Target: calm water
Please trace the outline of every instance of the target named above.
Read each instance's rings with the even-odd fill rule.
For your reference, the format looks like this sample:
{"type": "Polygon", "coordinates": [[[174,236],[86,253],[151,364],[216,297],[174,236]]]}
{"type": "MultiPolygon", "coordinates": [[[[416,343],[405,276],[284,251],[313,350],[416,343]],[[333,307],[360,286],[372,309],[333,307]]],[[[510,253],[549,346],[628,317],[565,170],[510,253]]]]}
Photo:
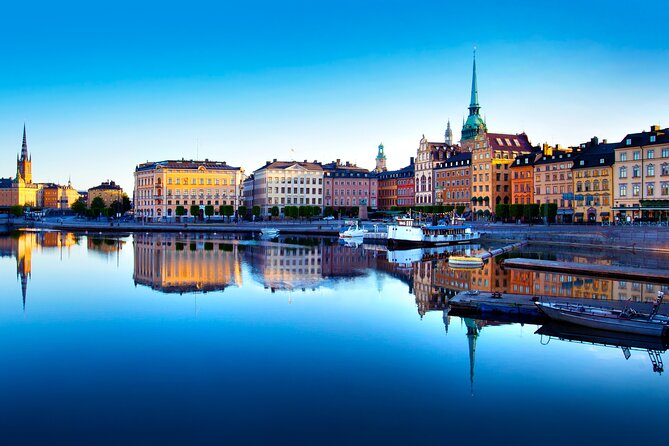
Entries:
{"type": "MultiPolygon", "coordinates": [[[[654,372],[647,350],[632,350],[628,360],[620,348],[575,343],[536,334],[537,325],[460,318],[445,312],[448,295],[471,288],[603,299],[651,300],[659,285],[552,274],[505,271],[494,261],[477,273],[449,270],[440,251],[389,253],[375,246],[348,247],[325,239],[281,239],[280,243],[205,237],[142,234],[117,237],[49,232],[25,233],[0,238],[0,435],[4,444],[444,444],[465,441],[524,444],[623,443],[664,439],[667,434],[655,423],[664,416],[669,388],[666,374],[654,372]]],[[[521,254],[607,263],[636,261],[628,254],[524,249],[521,254]]],[[[642,262],[662,262],[662,257],[643,256],[642,262]]]]}

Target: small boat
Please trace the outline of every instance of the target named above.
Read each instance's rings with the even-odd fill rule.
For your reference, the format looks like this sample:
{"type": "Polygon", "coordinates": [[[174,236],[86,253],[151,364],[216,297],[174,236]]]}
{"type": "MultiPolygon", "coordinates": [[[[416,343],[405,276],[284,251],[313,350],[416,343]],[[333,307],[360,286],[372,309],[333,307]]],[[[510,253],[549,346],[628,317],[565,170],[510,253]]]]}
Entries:
{"type": "Polygon", "coordinates": [[[665,316],[657,315],[664,294],[660,290],[657,301],[653,305],[653,309],[650,314],[639,313],[629,308],[621,309],[610,309],[573,303],[535,302],[540,311],[553,320],[570,323],[596,329],[628,333],[647,336],[663,336],[668,333],[669,319],[665,316]]]}
{"type": "Polygon", "coordinates": [[[389,246],[393,246],[412,245],[417,246],[440,245],[471,243],[481,238],[481,233],[474,231],[471,227],[462,225],[433,225],[423,224],[418,220],[409,216],[397,218],[396,224],[388,226],[388,242],[389,246]]]}
{"type": "Polygon", "coordinates": [[[451,256],[448,260],[449,266],[459,268],[479,268],[483,266],[483,261],[481,258],[472,256],[451,256]]]}
{"type": "Polygon", "coordinates": [[[274,238],[279,236],[280,230],[275,228],[262,228],[261,231],[261,236],[267,238],[274,238]]]}
{"type": "Polygon", "coordinates": [[[346,238],[363,237],[368,231],[358,226],[357,221],[355,224],[350,226],[343,231],[340,232],[339,235],[340,238],[346,238]]]}

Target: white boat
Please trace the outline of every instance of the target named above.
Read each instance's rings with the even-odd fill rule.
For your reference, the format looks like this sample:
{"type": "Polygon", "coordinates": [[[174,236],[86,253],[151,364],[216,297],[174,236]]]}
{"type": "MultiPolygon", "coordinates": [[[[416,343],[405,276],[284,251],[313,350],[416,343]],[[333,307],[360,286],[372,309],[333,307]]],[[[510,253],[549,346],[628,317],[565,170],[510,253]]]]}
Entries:
{"type": "Polygon", "coordinates": [[[357,221],[355,224],[350,226],[343,231],[340,231],[339,236],[341,238],[352,238],[357,237],[361,238],[368,232],[366,229],[359,227],[357,221]]]}
{"type": "Polygon", "coordinates": [[[261,236],[263,237],[270,238],[274,238],[278,236],[280,232],[280,230],[275,228],[262,228],[261,231],[261,236]]]}
{"type": "Polygon", "coordinates": [[[449,256],[448,262],[450,267],[461,268],[479,268],[483,266],[483,261],[481,258],[472,256],[449,256]]]}
{"type": "Polygon", "coordinates": [[[433,225],[421,224],[417,220],[410,217],[402,217],[397,219],[396,224],[388,226],[388,242],[390,246],[403,245],[428,245],[468,243],[480,239],[481,234],[468,226],[460,225],[433,225]]]}
{"type": "MultiPolygon", "coordinates": [[[[640,314],[630,309],[609,309],[575,303],[535,302],[536,306],[547,316],[553,320],[575,324],[596,329],[650,336],[663,336],[668,333],[669,319],[665,316],[656,315],[660,305],[657,303],[651,314],[640,314]]],[[[657,302],[662,302],[660,295],[657,302]]]]}

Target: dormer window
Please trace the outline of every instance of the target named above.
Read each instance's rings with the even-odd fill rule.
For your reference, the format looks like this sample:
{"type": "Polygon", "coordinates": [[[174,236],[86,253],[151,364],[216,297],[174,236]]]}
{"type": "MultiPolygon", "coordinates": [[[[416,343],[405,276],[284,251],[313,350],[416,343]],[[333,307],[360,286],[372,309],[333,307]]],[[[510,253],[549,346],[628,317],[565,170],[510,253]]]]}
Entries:
{"type": "Polygon", "coordinates": [[[626,141],[626,145],[630,146],[631,144],[632,146],[632,142],[631,138],[627,138],[626,141]]]}
{"type": "Polygon", "coordinates": [[[584,166],[585,162],[584,164],[584,160],[580,160],[579,164],[580,166],[584,166]]]}
{"type": "Polygon", "coordinates": [[[605,161],[604,158],[600,158],[600,164],[604,164],[605,161]]]}
{"type": "Polygon", "coordinates": [[[656,135],[651,135],[650,138],[650,142],[652,143],[656,142],[656,135]]]}

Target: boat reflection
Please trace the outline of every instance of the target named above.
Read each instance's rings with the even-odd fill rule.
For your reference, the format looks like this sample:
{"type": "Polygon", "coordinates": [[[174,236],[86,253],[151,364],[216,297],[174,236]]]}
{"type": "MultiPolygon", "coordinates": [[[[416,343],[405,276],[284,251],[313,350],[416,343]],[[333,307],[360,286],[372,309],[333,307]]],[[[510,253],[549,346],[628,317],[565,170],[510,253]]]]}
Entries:
{"type": "Polygon", "coordinates": [[[574,325],[553,323],[543,325],[535,333],[541,336],[541,344],[549,345],[550,340],[555,339],[562,341],[601,346],[621,349],[626,360],[630,358],[632,351],[642,351],[647,353],[651,362],[653,372],[662,373],[664,369],[661,354],[667,350],[668,346],[666,339],[599,330],[574,325]]]}

